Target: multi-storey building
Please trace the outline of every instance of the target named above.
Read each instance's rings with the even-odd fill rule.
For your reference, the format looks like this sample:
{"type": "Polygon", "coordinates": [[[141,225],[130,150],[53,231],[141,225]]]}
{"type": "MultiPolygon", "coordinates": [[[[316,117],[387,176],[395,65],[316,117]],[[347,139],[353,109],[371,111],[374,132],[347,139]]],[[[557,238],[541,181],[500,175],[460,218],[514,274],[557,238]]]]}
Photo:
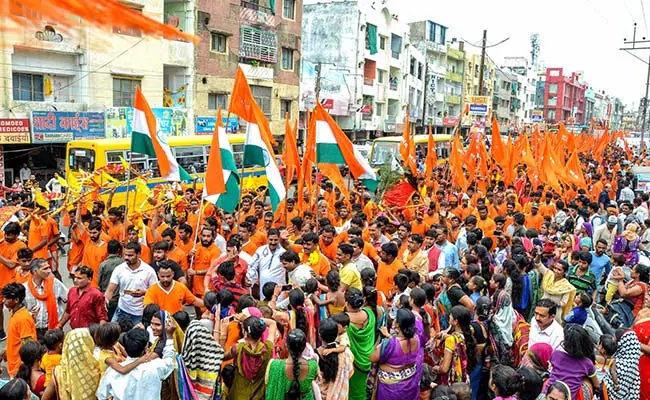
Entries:
{"type": "MultiPolygon", "coordinates": [[[[427,66],[425,105],[425,124],[433,126],[436,133],[451,132],[452,126],[444,126],[444,118],[450,115],[447,104],[448,96],[452,103],[452,108],[460,106],[460,101],[456,98],[457,84],[462,82],[461,69],[448,69],[447,44],[447,27],[430,20],[409,23],[411,45],[415,47],[425,55],[427,66]],[[447,75],[454,78],[448,89],[447,75]]],[[[454,57],[458,56],[459,52],[455,52],[454,57]]]]}
{"type": "Polygon", "coordinates": [[[443,125],[446,127],[454,127],[457,123],[457,118],[461,116],[463,101],[463,86],[465,67],[465,59],[464,42],[460,42],[453,40],[453,43],[448,44],[447,49],[447,63],[446,84],[447,88],[446,105],[446,114],[443,119],[443,125]]]}
{"type": "Polygon", "coordinates": [[[504,132],[513,128],[515,102],[518,99],[512,94],[517,92],[517,82],[515,74],[505,71],[501,69],[497,69],[495,75],[493,103],[493,114],[497,119],[501,127],[504,132]]]}
{"type": "Polygon", "coordinates": [[[546,81],[544,103],[544,116],[547,122],[555,123],[558,122],[564,122],[572,125],[577,124],[584,124],[585,90],[586,85],[582,81],[582,74],[574,72],[569,76],[563,76],[563,68],[546,68],[546,81]]]}
{"type": "Polygon", "coordinates": [[[317,91],[320,102],[327,106],[339,125],[358,143],[373,138],[378,134],[401,132],[408,105],[415,126],[419,123],[421,112],[424,66],[423,57],[416,52],[407,50],[408,31],[405,23],[401,22],[395,10],[384,3],[367,0],[320,1],[306,0],[304,6],[302,46],[301,53],[303,66],[301,78],[302,94],[300,101],[301,111],[312,108],[315,101],[317,91]],[[413,87],[413,98],[409,97],[413,87]]]}
{"type": "MultiPolygon", "coordinates": [[[[48,20],[36,25],[20,19],[29,13],[33,19],[39,20],[38,11],[18,6],[11,9],[17,21],[3,20],[0,44],[2,95],[0,99],[0,127],[0,145],[12,154],[11,168],[5,168],[4,159],[0,158],[0,173],[9,179],[24,164],[30,165],[38,180],[44,181],[50,178],[51,172],[65,168],[65,143],[75,138],[98,138],[124,136],[136,86],[140,87],[158,117],[168,119],[170,134],[187,134],[193,103],[191,80],[194,64],[192,43],[147,37],[138,30],[122,28],[116,25],[111,29],[88,26],[82,21],[72,27],[62,27],[48,20]],[[31,152],[21,151],[30,147],[31,152]],[[5,128],[10,124],[17,128],[5,128]]],[[[176,9],[177,15],[173,16],[166,3],[159,0],[136,0],[128,3],[130,7],[151,17],[184,28],[184,32],[193,33],[193,3],[185,2],[176,9]]]]}
{"type": "Polygon", "coordinates": [[[198,116],[214,116],[219,108],[227,108],[231,93],[237,68],[241,67],[248,80],[253,95],[269,121],[273,135],[283,135],[285,114],[294,120],[298,115],[298,104],[300,92],[300,81],[299,77],[301,42],[302,0],[220,0],[214,1],[198,0],[196,32],[201,39],[196,52],[196,73],[194,77],[195,95],[195,111],[198,116]]]}
{"type": "Polygon", "coordinates": [[[518,83],[517,100],[515,107],[515,123],[519,126],[532,123],[535,108],[536,87],[537,79],[537,75],[530,66],[528,60],[524,57],[505,57],[503,68],[515,74],[518,83]]]}

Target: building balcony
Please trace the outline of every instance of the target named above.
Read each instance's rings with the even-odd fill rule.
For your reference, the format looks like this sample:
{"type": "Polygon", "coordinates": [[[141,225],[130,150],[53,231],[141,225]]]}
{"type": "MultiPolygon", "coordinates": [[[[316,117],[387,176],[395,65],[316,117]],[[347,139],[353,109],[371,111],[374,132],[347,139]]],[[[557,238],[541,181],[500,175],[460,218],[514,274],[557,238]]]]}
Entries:
{"type": "Polygon", "coordinates": [[[192,62],[194,55],[194,47],[193,43],[162,39],[162,63],[166,65],[189,67],[192,62]]]}
{"type": "Polygon", "coordinates": [[[461,101],[461,97],[460,96],[452,95],[447,95],[446,98],[446,102],[449,104],[459,105],[461,101]]]}
{"type": "Polygon", "coordinates": [[[243,63],[239,63],[239,67],[241,67],[243,72],[247,79],[263,80],[272,81],[274,76],[274,72],[273,68],[255,66],[248,64],[243,63]]]}
{"type": "Polygon", "coordinates": [[[449,80],[454,82],[458,82],[462,83],[463,81],[463,75],[459,73],[448,71],[447,71],[445,76],[447,80],[449,80]]]}
{"type": "Polygon", "coordinates": [[[439,76],[441,77],[446,75],[447,69],[446,71],[446,66],[437,64],[432,64],[434,65],[429,65],[429,72],[434,75],[439,76]]]}
{"type": "Polygon", "coordinates": [[[445,45],[438,43],[430,41],[426,41],[426,49],[428,52],[432,52],[445,54],[447,52],[447,48],[445,45]]]}
{"type": "Polygon", "coordinates": [[[445,101],[445,94],[443,93],[436,93],[434,99],[435,97],[435,102],[439,102],[441,103],[445,101]]]}
{"type": "Polygon", "coordinates": [[[447,50],[447,56],[450,58],[458,60],[464,60],[464,52],[461,51],[451,47],[448,47],[447,50]]]}
{"type": "Polygon", "coordinates": [[[240,5],[240,20],[243,20],[250,24],[260,24],[274,27],[277,25],[276,16],[272,14],[270,7],[258,4],[258,1],[252,0],[241,0],[240,5]]]}

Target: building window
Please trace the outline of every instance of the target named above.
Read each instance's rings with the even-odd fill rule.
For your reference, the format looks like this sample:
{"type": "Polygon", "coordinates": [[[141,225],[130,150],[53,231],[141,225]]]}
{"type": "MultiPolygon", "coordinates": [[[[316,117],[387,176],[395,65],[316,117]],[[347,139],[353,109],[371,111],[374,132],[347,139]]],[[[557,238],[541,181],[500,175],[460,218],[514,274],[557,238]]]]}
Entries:
{"type": "Polygon", "coordinates": [[[291,120],[291,114],[292,100],[281,100],[280,103],[280,119],[285,119],[283,118],[287,117],[291,120]]]}
{"type": "Polygon", "coordinates": [[[251,85],[250,87],[254,98],[261,109],[267,117],[271,117],[271,102],[272,88],[270,87],[251,85]]]}
{"type": "Polygon", "coordinates": [[[387,37],[383,36],[379,36],[379,45],[380,49],[385,50],[386,46],[387,37]]]}
{"type": "Polygon", "coordinates": [[[211,51],[219,53],[227,53],[227,36],[221,33],[211,32],[211,51]]]}
{"type": "Polygon", "coordinates": [[[13,100],[20,101],[44,101],[44,79],[43,75],[37,74],[24,73],[12,72],[13,88],[13,100]]]}
{"type": "Polygon", "coordinates": [[[293,50],[289,48],[284,48],[283,46],[282,51],[282,69],[285,70],[293,70],[294,66],[293,50]]]}
{"type": "Polygon", "coordinates": [[[548,120],[554,121],[556,117],[556,111],[554,110],[548,110],[547,116],[548,118],[548,120]]]}
{"type": "MultiPolygon", "coordinates": [[[[113,33],[136,37],[142,37],[142,33],[139,28],[138,30],[137,28],[117,26],[113,26],[113,33]]],[[[136,12],[142,14],[142,8],[130,7],[128,7],[132,9],[131,10],[136,12]]]]}
{"type": "Polygon", "coordinates": [[[415,76],[417,71],[416,72],[417,67],[417,63],[415,58],[411,57],[410,64],[410,75],[415,76]]]}
{"type": "Polygon", "coordinates": [[[385,81],[386,72],[387,71],[378,69],[377,71],[378,75],[377,74],[378,83],[384,83],[385,81]]]}
{"type": "Polygon", "coordinates": [[[549,96],[548,101],[548,106],[556,106],[557,104],[557,97],[555,96],[549,96]]]}
{"type": "Polygon", "coordinates": [[[217,110],[220,108],[225,111],[228,107],[228,93],[208,93],[208,110],[217,110]]]}
{"type": "Polygon", "coordinates": [[[418,79],[421,80],[423,79],[424,67],[425,66],[421,63],[418,63],[418,79]]]}
{"type": "Polygon", "coordinates": [[[554,94],[556,94],[558,89],[558,84],[556,83],[551,83],[553,84],[549,84],[549,93],[554,94]]]}
{"type": "Polygon", "coordinates": [[[295,0],[284,0],[283,3],[283,17],[286,19],[291,19],[291,20],[295,19],[295,0]]]}
{"type": "Polygon", "coordinates": [[[240,30],[240,56],[244,58],[248,58],[270,63],[277,63],[277,37],[275,33],[254,28],[246,26],[242,26],[240,30]]]}
{"type": "Polygon", "coordinates": [[[431,21],[428,21],[427,32],[428,40],[436,43],[444,45],[446,42],[446,28],[431,21]]]}
{"type": "Polygon", "coordinates": [[[137,86],[141,86],[141,80],[133,78],[113,78],[113,107],[133,107],[134,101],[135,90],[137,86]]]}
{"type": "Polygon", "coordinates": [[[383,104],[385,103],[375,103],[375,110],[376,116],[381,117],[383,114],[383,104]]]}

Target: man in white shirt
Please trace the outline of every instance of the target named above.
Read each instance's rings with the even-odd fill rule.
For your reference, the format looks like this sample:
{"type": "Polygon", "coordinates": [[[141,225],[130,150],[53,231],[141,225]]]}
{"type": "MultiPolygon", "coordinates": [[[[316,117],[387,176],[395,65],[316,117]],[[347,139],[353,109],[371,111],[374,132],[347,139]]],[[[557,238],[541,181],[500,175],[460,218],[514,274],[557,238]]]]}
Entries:
{"type": "Polygon", "coordinates": [[[19,171],[19,175],[20,179],[23,184],[30,179],[31,175],[31,171],[29,167],[28,168],[26,164],[23,164],[22,168],[19,171]]]}
{"type": "Polygon", "coordinates": [[[362,238],[356,237],[352,237],[347,241],[353,246],[353,256],[351,261],[355,264],[357,268],[360,273],[364,270],[369,269],[375,270],[372,260],[370,258],[363,254],[363,250],[365,243],[362,238]]]}
{"type": "Polygon", "coordinates": [[[280,256],[286,251],[283,247],[279,245],[280,233],[278,229],[272,228],[267,235],[268,244],[259,247],[254,254],[248,266],[247,277],[248,283],[252,284],[259,283],[260,291],[266,282],[273,282],[282,285],[286,284],[286,272],[280,260],[280,256]]]}
{"type": "Polygon", "coordinates": [[[562,326],[556,321],[555,317],[557,310],[557,304],[549,299],[542,299],[537,302],[535,310],[535,315],[531,322],[528,347],[530,347],[537,343],[547,343],[555,350],[560,346],[564,338],[562,326]]]}
{"type": "Polygon", "coordinates": [[[296,285],[301,288],[306,284],[307,280],[311,279],[314,275],[313,271],[308,265],[300,263],[300,258],[297,253],[291,250],[288,250],[279,256],[283,268],[287,271],[288,283],[292,285],[296,285]]]}
{"type": "Polygon", "coordinates": [[[141,247],[138,243],[129,242],[124,246],[122,254],[125,262],[116,267],[111,276],[109,285],[105,293],[106,303],[113,298],[114,291],[119,287],[120,293],[117,309],[113,317],[113,322],[117,322],[121,316],[131,319],[135,325],[141,322],[144,305],[144,297],[148,288],[157,283],[157,275],[152,267],[140,259],[141,247]]]}
{"type": "MultiPolygon", "coordinates": [[[[174,369],[176,353],[172,337],[177,326],[174,324],[165,328],[167,337],[163,350],[162,358],[148,361],[140,364],[127,374],[122,374],[109,367],[101,380],[96,394],[98,399],[103,400],[109,399],[118,400],[149,400],[160,399],[162,381],[170,376],[174,369]]],[[[137,328],[129,331],[124,335],[124,347],[128,357],[120,365],[128,365],[140,357],[150,358],[144,353],[149,344],[149,334],[143,329],[137,328]]]]}
{"type": "Polygon", "coordinates": [[[623,181],[623,189],[621,189],[621,191],[619,195],[619,202],[631,202],[634,200],[635,196],[634,191],[629,187],[630,185],[628,181],[623,181]]]}

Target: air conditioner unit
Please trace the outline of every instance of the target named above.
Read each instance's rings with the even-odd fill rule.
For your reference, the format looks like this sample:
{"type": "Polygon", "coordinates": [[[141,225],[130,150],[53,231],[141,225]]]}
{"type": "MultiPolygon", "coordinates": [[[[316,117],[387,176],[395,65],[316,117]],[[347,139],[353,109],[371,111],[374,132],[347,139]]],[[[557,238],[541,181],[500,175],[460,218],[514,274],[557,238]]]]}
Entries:
{"type": "Polygon", "coordinates": [[[172,15],[168,15],[166,18],[166,24],[178,28],[180,23],[180,17],[178,16],[172,15]]]}
{"type": "Polygon", "coordinates": [[[208,26],[210,22],[211,17],[210,13],[205,12],[201,11],[198,11],[197,19],[199,27],[204,28],[202,29],[207,29],[208,26]]]}

